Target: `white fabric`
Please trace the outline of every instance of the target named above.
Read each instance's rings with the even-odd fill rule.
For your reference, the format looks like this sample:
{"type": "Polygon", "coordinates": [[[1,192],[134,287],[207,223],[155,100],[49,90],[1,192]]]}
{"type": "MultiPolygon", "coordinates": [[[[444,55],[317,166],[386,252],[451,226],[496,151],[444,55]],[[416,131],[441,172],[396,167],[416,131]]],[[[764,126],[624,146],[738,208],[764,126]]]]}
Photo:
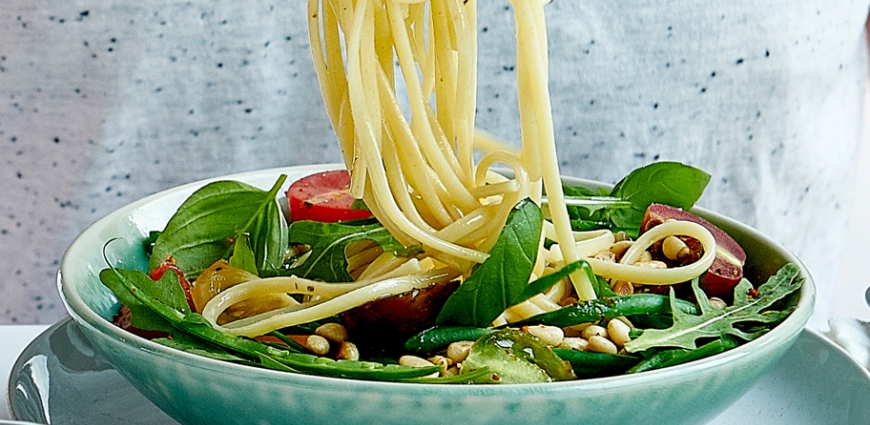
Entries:
{"type": "MultiPolygon", "coordinates": [[[[205,177],[275,166],[341,160],[323,111],[309,57],[303,1],[277,3],[191,0],[80,0],[76,2],[5,0],[0,7],[0,93],[0,277],[0,322],[49,323],[64,315],[52,282],[64,248],[89,224],[123,204],[165,188],[205,177]]],[[[562,172],[612,182],[636,167],[658,160],[678,160],[704,168],[715,177],[700,204],[748,223],[794,250],[811,268],[820,286],[819,326],[825,322],[846,228],[859,134],[862,92],[868,64],[863,29],[868,0],[748,1],[555,1],[547,6],[550,32],[551,86],[562,172]]],[[[519,140],[515,99],[512,13],[506,0],[480,0],[481,44],[478,125],[510,140],[519,140]]]]}

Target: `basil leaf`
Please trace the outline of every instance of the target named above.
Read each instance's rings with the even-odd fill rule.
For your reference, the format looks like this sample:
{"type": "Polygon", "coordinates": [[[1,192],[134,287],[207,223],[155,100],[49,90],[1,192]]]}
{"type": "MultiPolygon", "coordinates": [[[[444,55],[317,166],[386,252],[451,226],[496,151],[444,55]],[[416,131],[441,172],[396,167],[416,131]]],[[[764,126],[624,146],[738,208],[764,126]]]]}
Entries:
{"type": "Polygon", "coordinates": [[[277,192],[287,176],[281,176],[271,190],[267,192],[244,183],[232,181],[221,181],[208,184],[191,195],[179,208],[155,242],[148,270],[154,270],[164,259],[172,257],[187,276],[196,276],[217,260],[230,258],[234,242],[247,233],[255,256],[257,269],[277,268],[282,265],[287,244],[287,225],[276,199],[277,192]]]}
{"type": "Polygon", "coordinates": [[[116,269],[116,272],[106,268],[99,275],[102,283],[110,289],[116,296],[120,303],[128,307],[131,311],[131,326],[143,330],[173,333],[175,329],[165,320],[139,301],[124,285],[119,274],[125,279],[136,282],[139,287],[145,288],[152,297],[159,302],[171,306],[177,310],[186,312],[190,310],[185,293],[180,284],[178,275],[172,272],[164,273],[160,280],[155,281],[141,271],[121,269],[116,269]]]}
{"type": "Polygon", "coordinates": [[[470,276],[447,300],[436,321],[437,325],[472,326],[481,327],[487,326],[508,307],[517,303],[527,286],[537,255],[539,241],[543,225],[543,216],[539,207],[528,199],[520,202],[510,214],[500,235],[488,258],[475,269],[470,276]]]}
{"type": "Polygon", "coordinates": [[[395,239],[381,224],[327,223],[306,220],[294,222],[289,226],[289,243],[294,244],[302,244],[310,246],[310,251],[302,262],[279,272],[283,274],[287,273],[307,278],[314,278],[329,282],[348,282],[353,280],[347,270],[348,264],[344,249],[352,242],[364,240],[371,240],[379,244],[386,251],[400,252],[405,250],[404,246],[395,239]]]}
{"type": "Polygon", "coordinates": [[[615,227],[630,228],[639,227],[648,206],[653,203],[660,203],[683,209],[690,209],[703,193],[710,179],[710,175],[699,169],[676,162],[657,162],[635,170],[618,182],[611,193],[611,196],[631,202],[631,208],[614,210],[610,212],[610,217],[615,227]]]}
{"type": "Polygon", "coordinates": [[[233,252],[229,259],[229,264],[234,267],[238,268],[253,274],[258,274],[256,259],[255,255],[248,242],[248,235],[242,235],[237,239],[233,245],[233,252]]]}

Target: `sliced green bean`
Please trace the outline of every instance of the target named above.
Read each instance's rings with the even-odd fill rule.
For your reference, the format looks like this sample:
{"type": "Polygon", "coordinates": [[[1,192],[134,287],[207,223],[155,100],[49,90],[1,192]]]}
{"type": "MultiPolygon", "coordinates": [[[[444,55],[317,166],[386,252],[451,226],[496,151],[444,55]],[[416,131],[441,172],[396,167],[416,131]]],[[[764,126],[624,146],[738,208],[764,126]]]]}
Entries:
{"type": "MultiPolygon", "coordinates": [[[[511,323],[511,327],[541,324],[562,327],[603,320],[607,320],[622,316],[629,316],[671,312],[670,297],[654,294],[635,294],[627,296],[620,296],[590,300],[567,306],[555,311],[538,315],[519,322],[511,323]]],[[[689,314],[698,314],[699,312],[696,306],[690,302],[677,299],[676,304],[680,310],[689,314]]]]}
{"type": "Polygon", "coordinates": [[[426,354],[433,353],[446,347],[454,342],[461,341],[475,341],[483,336],[493,332],[494,329],[473,327],[435,327],[425,330],[406,341],[404,345],[405,349],[416,354],[426,354]]]}
{"type": "Polygon", "coordinates": [[[558,348],[554,348],[553,352],[563,359],[569,362],[578,378],[583,379],[617,375],[622,374],[640,362],[641,358],[637,356],[579,351],[570,349],[558,348]]]}
{"type": "Polygon", "coordinates": [[[637,364],[625,373],[635,373],[668,367],[714,355],[735,347],[738,343],[734,339],[726,336],[724,338],[715,340],[693,350],[685,349],[672,349],[662,350],[637,364]]]}

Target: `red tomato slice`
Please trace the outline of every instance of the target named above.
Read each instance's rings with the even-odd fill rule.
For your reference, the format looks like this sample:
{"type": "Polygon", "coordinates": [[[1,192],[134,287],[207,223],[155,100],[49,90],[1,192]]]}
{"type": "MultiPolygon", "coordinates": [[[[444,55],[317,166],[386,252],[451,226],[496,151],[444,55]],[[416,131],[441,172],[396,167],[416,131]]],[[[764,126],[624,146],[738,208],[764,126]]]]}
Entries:
{"type": "Polygon", "coordinates": [[[342,170],[317,173],[303,178],[293,183],[287,191],[291,219],[295,221],[304,220],[311,220],[323,222],[336,222],[368,218],[372,216],[369,211],[362,209],[353,209],[354,198],[349,194],[350,177],[347,171],[342,170]]]}

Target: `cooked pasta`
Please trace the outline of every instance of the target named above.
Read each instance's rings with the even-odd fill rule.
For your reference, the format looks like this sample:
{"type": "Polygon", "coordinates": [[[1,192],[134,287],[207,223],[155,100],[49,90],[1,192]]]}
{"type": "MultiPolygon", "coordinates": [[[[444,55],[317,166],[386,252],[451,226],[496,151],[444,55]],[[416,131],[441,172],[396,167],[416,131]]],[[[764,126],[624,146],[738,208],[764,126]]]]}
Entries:
{"type": "MultiPolygon", "coordinates": [[[[314,288],[310,302],[229,323],[219,328],[233,334],[253,336],[298,323],[321,319],[388,294],[465,275],[474,265],[485,261],[514,205],[527,197],[540,204],[546,192],[549,215],[544,237],[556,242],[550,249],[541,249],[533,275],[538,276],[584,258],[599,276],[642,284],[669,284],[689,280],[705,271],[715,255],[715,241],[709,231],[693,223],[664,223],[641,237],[619,264],[590,258],[614,243],[614,234],[608,230],[580,233],[572,231],[561,183],[548,90],[547,34],[542,0],[514,0],[517,47],[517,80],[522,144],[520,149],[508,147],[489,134],[475,129],[477,33],[476,0],[308,0],[310,43],[325,107],[337,135],[345,163],[352,177],[351,194],[364,201],[379,221],[404,245],[422,244],[428,267],[421,267],[417,259],[401,259],[371,247],[361,247],[350,257],[354,275],[362,280],[330,288],[298,279],[261,279],[229,289],[210,301],[202,314],[213,323],[231,304],[271,292],[304,293],[294,287],[314,288]],[[688,266],[655,271],[632,266],[639,252],[669,234],[698,238],[706,252],[702,259],[688,266]],[[496,165],[510,168],[514,177],[507,178],[491,171],[496,165]]],[[[571,291],[580,299],[595,299],[595,292],[585,273],[574,272],[569,281],[508,310],[498,321],[513,321],[558,308],[560,300],[571,291]]]]}

